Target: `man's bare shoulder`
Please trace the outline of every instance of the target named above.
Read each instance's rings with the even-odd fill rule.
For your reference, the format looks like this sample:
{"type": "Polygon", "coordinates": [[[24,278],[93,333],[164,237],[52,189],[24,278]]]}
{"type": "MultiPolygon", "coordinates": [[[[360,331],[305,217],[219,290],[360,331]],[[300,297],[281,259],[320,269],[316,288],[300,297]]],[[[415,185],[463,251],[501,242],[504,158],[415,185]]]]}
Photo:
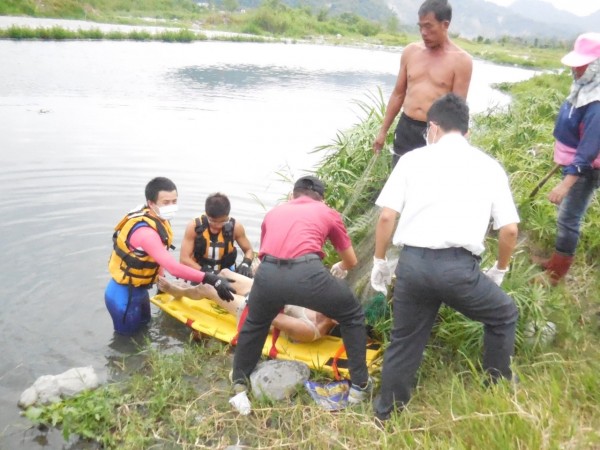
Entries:
{"type": "Polygon", "coordinates": [[[234,235],[237,236],[241,236],[245,235],[245,229],[243,225],[238,221],[236,219],[234,226],[234,235]]]}
{"type": "Polygon", "coordinates": [[[188,233],[192,234],[196,234],[196,218],[192,219],[187,223],[185,233],[188,234],[188,233]]]}
{"type": "Polygon", "coordinates": [[[472,56],[466,51],[457,45],[452,42],[451,42],[449,47],[449,51],[455,53],[455,56],[462,59],[463,60],[472,60],[472,56]]]}
{"type": "Polygon", "coordinates": [[[426,50],[426,48],[422,42],[413,42],[406,46],[402,52],[401,57],[404,63],[408,63],[409,60],[418,59],[421,57],[426,50]]]}
{"type": "Polygon", "coordinates": [[[421,52],[425,50],[425,45],[421,42],[414,42],[409,44],[403,49],[402,56],[409,56],[413,54],[421,52]]]}
{"type": "Polygon", "coordinates": [[[421,50],[425,48],[425,46],[423,42],[421,41],[416,41],[407,45],[404,49],[404,51],[409,50],[407,51],[412,51],[421,50]]]}

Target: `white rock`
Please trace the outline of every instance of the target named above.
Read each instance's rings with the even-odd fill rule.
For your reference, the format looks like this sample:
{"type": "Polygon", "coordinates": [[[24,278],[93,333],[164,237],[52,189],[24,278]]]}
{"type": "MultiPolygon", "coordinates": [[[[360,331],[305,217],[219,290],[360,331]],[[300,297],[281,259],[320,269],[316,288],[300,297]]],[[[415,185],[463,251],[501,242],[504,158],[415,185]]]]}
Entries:
{"type": "Polygon", "coordinates": [[[18,402],[18,405],[23,408],[27,408],[35,404],[38,398],[38,395],[36,390],[33,386],[28,388],[22,393],[18,402]]]}
{"type": "Polygon", "coordinates": [[[250,380],[253,393],[257,396],[263,396],[273,400],[281,400],[293,396],[296,392],[298,387],[303,385],[310,375],[310,368],[305,364],[297,361],[275,360],[270,360],[260,363],[250,376],[250,380]]]}
{"type": "Polygon", "coordinates": [[[73,368],[61,374],[56,376],[60,389],[60,393],[64,396],[72,396],[86,389],[94,389],[99,386],[99,380],[94,370],[90,365],[89,367],[73,368]]]}
{"type": "Polygon", "coordinates": [[[55,376],[49,375],[45,375],[39,377],[35,382],[33,386],[37,393],[37,403],[45,404],[57,402],[60,400],[60,387],[57,380],[55,376]]]}

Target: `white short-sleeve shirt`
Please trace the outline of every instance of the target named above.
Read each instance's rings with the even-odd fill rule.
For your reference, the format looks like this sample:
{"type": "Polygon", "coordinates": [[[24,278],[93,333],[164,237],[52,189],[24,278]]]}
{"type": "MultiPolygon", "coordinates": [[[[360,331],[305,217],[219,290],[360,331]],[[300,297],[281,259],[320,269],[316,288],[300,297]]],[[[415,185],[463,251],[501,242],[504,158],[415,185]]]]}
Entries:
{"type": "Polygon", "coordinates": [[[477,255],[483,253],[485,236],[491,217],[494,230],[519,221],[519,216],[511,194],[508,178],[502,166],[494,159],[480,150],[470,145],[460,133],[450,133],[443,136],[437,143],[411,151],[402,157],[391,174],[376,202],[377,206],[390,208],[401,214],[393,239],[393,244],[439,249],[455,247],[462,247],[477,255]]]}

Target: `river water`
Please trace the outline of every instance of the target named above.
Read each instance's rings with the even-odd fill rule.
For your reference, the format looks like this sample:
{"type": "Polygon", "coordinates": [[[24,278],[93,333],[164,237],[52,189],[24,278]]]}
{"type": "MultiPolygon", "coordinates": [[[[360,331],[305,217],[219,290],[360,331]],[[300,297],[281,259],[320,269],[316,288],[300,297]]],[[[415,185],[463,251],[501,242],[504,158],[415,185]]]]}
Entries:
{"type": "MultiPolygon", "coordinates": [[[[0,41],[0,150],[2,165],[0,180],[1,250],[0,271],[5,292],[0,311],[0,448],[61,448],[64,444],[58,433],[37,431],[20,415],[16,404],[21,392],[42,375],[60,373],[72,367],[92,365],[104,380],[113,378],[114,361],[136,352],[133,342],[113,335],[111,320],[104,307],[103,292],[108,279],[107,266],[113,227],[126,211],[143,202],[143,188],[150,178],[161,175],[172,178],[178,186],[180,210],[173,222],[177,245],[188,220],[202,211],[205,196],[219,190],[231,196],[233,216],[245,225],[250,241],[258,249],[259,227],[265,211],[274,205],[291,189],[290,181],[316,166],[322,155],[310,153],[316,146],[331,142],[338,132],[359,122],[360,110],[354,102],[382,90],[386,100],[392,90],[399,64],[400,50],[364,49],[299,44],[202,42],[187,44],[143,42],[24,42],[0,41]]],[[[533,72],[476,61],[469,99],[473,112],[507,102],[507,98],[490,88],[491,83],[529,78],[533,72]]],[[[148,334],[152,344],[176,351],[189,336],[184,326],[153,311],[155,318],[148,334]]]]}

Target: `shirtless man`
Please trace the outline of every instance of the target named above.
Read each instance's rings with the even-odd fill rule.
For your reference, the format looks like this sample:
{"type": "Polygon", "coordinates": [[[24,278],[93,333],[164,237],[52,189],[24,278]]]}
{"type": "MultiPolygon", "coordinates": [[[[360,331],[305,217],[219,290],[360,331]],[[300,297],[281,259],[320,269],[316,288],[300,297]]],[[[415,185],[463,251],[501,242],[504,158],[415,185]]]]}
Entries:
{"type": "Polygon", "coordinates": [[[409,151],[426,145],[424,134],[426,130],[426,114],[434,101],[447,93],[452,92],[466,99],[472,73],[472,57],[449,40],[448,32],[453,10],[446,0],[426,0],[420,7],[418,24],[423,42],[410,43],[402,52],[400,68],[395,86],[388,102],[382,125],[373,145],[373,151],[378,154],[385,143],[388,131],[401,109],[402,113],[395,131],[393,165],[394,167],[401,156],[409,151]]]}
{"type": "MultiPolygon", "coordinates": [[[[222,269],[220,275],[228,280],[235,287],[237,294],[233,294],[234,300],[230,302],[223,301],[218,295],[215,289],[210,289],[202,284],[193,286],[182,281],[170,281],[163,277],[159,277],[158,282],[159,289],[178,298],[185,296],[193,300],[208,298],[216,302],[239,320],[246,303],[246,296],[250,291],[254,280],[227,269],[222,269]]],[[[286,305],[283,312],[277,315],[271,323],[290,339],[299,342],[312,342],[329,333],[336,322],[319,312],[295,305],[286,305]]]]}

